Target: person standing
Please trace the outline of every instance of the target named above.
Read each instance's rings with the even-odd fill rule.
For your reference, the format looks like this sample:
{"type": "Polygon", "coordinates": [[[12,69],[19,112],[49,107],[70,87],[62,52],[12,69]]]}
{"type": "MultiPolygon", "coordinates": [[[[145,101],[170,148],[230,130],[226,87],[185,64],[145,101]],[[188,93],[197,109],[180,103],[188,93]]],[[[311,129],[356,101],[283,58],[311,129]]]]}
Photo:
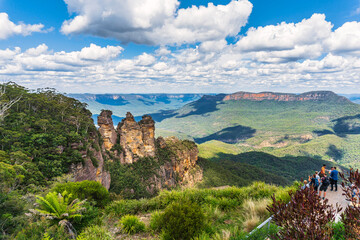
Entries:
{"type": "Polygon", "coordinates": [[[336,192],[337,191],[337,187],[338,175],[338,170],[337,172],[336,167],[332,167],[332,170],[330,174],[331,180],[331,187],[330,191],[333,191],[334,188],[336,192]],[[335,184],[335,189],[334,187],[335,184]]]}
{"type": "Polygon", "coordinates": [[[304,184],[301,188],[302,190],[310,187],[307,180],[304,180],[303,184],[304,182],[304,184]]]}
{"type": "Polygon", "coordinates": [[[322,198],[324,200],[326,196],[326,192],[328,187],[330,184],[330,182],[327,176],[326,177],[326,172],[323,177],[321,179],[321,183],[322,183],[320,187],[320,191],[319,193],[320,199],[323,191],[324,192],[324,196],[322,198]]]}
{"type": "Polygon", "coordinates": [[[316,191],[316,193],[318,192],[319,182],[321,182],[317,179],[317,175],[315,174],[311,177],[309,176],[310,187],[311,186],[313,186],[315,191],[316,191]]]}
{"type": "Polygon", "coordinates": [[[323,168],[322,166],[319,176],[320,174],[320,177],[323,177],[325,175],[326,171],[326,164],[323,164],[323,168]]]}

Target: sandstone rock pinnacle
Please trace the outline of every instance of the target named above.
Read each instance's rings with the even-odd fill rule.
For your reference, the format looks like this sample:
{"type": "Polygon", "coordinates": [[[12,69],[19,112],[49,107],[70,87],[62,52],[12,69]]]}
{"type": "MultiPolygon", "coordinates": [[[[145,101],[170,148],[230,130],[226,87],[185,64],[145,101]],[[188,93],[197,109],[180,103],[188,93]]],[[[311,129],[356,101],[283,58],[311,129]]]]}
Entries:
{"type": "Polygon", "coordinates": [[[108,110],[102,110],[102,111],[98,117],[98,119],[99,131],[102,137],[104,142],[104,146],[106,150],[110,150],[115,144],[116,143],[117,135],[115,129],[113,125],[112,117],[112,112],[108,110]]]}

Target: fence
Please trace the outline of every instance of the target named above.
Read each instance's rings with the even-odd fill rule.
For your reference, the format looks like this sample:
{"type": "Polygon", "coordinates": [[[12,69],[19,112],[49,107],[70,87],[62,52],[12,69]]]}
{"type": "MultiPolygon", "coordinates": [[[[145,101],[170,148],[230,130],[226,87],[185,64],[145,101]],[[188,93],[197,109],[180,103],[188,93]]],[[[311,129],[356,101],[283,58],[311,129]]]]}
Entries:
{"type": "Polygon", "coordinates": [[[265,230],[268,234],[269,232],[272,219],[272,216],[270,217],[263,222],[249,233],[248,236],[249,237],[253,235],[257,232],[263,229],[267,229],[265,230]]]}

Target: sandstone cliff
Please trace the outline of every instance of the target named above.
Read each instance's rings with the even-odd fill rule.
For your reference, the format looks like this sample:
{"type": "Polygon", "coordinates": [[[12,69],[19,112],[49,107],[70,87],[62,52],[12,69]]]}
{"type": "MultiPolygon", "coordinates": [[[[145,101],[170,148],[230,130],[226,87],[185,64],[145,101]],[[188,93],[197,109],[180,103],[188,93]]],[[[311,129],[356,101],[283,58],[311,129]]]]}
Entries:
{"type": "Polygon", "coordinates": [[[115,144],[116,143],[117,135],[113,124],[112,117],[112,112],[107,110],[103,111],[102,111],[98,118],[99,131],[102,137],[104,143],[104,147],[106,150],[110,150],[115,144]]]}
{"type": "Polygon", "coordinates": [[[223,99],[224,101],[233,100],[241,100],[243,99],[257,101],[267,100],[284,101],[309,101],[313,100],[314,101],[337,101],[346,102],[350,101],[346,98],[338,95],[330,91],[314,91],[312,92],[308,92],[300,94],[275,93],[271,92],[252,93],[248,92],[237,92],[233,94],[227,95],[223,99]]]}
{"type": "Polygon", "coordinates": [[[131,163],[136,162],[138,158],[149,157],[155,157],[155,138],[154,140],[155,132],[155,123],[150,116],[145,115],[140,122],[136,122],[132,114],[128,112],[123,120],[118,124],[117,131],[120,138],[120,145],[124,151],[123,152],[121,157],[125,163],[131,163]]]}
{"type": "Polygon", "coordinates": [[[76,143],[72,144],[72,148],[79,150],[85,162],[76,165],[72,165],[70,171],[74,175],[75,181],[81,181],[88,180],[97,181],[101,183],[106,189],[110,189],[111,178],[110,173],[105,170],[105,164],[103,156],[104,152],[102,150],[99,145],[99,140],[96,132],[92,132],[89,139],[86,140],[90,143],[87,149],[84,149],[83,143],[76,143]]]}
{"type": "MultiPolygon", "coordinates": [[[[118,125],[115,131],[118,139],[113,139],[114,133],[109,123],[112,123],[110,111],[103,111],[101,114],[100,129],[103,128],[100,132],[102,138],[107,148],[110,160],[110,169],[111,175],[118,179],[127,183],[127,180],[115,175],[120,174],[117,170],[116,163],[126,166],[126,170],[133,171],[126,173],[135,175],[140,173],[141,185],[146,186],[146,191],[152,195],[161,189],[179,186],[193,186],[198,182],[202,180],[202,170],[196,164],[198,157],[198,150],[195,143],[187,140],[182,141],[174,137],[164,139],[161,137],[155,140],[155,123],[151,117],[147,115],[143,116],[141,121],[136,122],[132,114],[128,112],[123,120],[118,125]]],[[[128,183],[129,186],[121,186],[119,187],[117,183],[113,183],[123,190],[120,191],[131,193],[137,190],[132,187],[134,183],[128,183]]],[[[124,172],[124,168],[121,168],[124,172]]]]}

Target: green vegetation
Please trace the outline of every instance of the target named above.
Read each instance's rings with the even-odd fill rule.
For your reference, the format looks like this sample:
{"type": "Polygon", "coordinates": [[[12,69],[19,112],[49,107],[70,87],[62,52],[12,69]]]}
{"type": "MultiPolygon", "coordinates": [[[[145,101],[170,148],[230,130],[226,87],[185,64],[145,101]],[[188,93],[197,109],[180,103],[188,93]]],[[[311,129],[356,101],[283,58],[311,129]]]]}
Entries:
{"type": "Polygon", "coordinates": [[[70,182],[57,184],[52,190],[58,193],[61,193],[65,191],[70,194],[72,195],[71,201],[77,198],[81,200],[94,201],[97,207],[103,207],[108,203],[110,199],[109,193],[99,182],[84,180],[86,181],[78,182],[70,182]]]}
{"type": "Polygon", "coordinates": [[[321,166],[325,164],[328,166],[337,166],[340,170],[344,168],[335,163],[315,158],[302,156],[296,157],[288,156],[279,158],[266,153],[253,151],[239,154],[229,154],[219,153],[209,160],[201,158],[199,160],[199,165],[204,169],[204,181],[198,185],[201,187],[214,187],[227,185],[236,186],[245,186],[256,180],[279,185],[288,185],[295,181],[313,174],[317,170],[319,171],[321,166]]]}
{"type": "MultiPolygon", "coordinates": [[[[257,182],[249,186],[240,188],[235,187],[231,187],[220,189],[192,189],[165,191],[160,192],[158,196],[150,199],[130,200],[125,200],[115,201],[105,208],[105,213],[112,218],[121,218],[129,214],[132,215],[143,216],[151,212],[151,217],[148,229],[166,239],[173,234],[178,234],[191,233],[192,237],[198,235],[198,239],[226,239],[224,238],[215,238],[221,236],[225,232],[234,239],[245,239],[236,237],[241,236],[245,237],[247,231],[251,230],[258,224],[269,216],[266,208],[271,196],[275,194],[276,198],[286,202],[290,199],[288,191],[298,189],[298,184],[284,188],[257,182]],[[196,226],[195,230],[190,226],[196,226]]],[[[190,239],[190,235],[176,235],[175,239],[190,239]]]]}
{"type": "Polygon", "coordinates": [[[262,151],[279,157],[290,156],[307,156],[331,161],[335,161],[348,167],[359,167],[360,163],[356,160],[360,158],[359,144],[360,140],[360,105],[344,101],[339,101],[335,98],[326,101],[282,102],[266,100],[262,101],[252,101],[248,100],[232,101],[206,100],[200,106],[199,101],[189,104],[174,112],[174,116],[166,119],[156,125],[158,130],[168,135],[175,135],[180,137],[198,140],[201,156],[208,159],[219,153],[239,154],[250,151],[262,151]]]}
{"type": "Polygon", "coordinates": [[[138,217],[133,215],[124,215],[120,220],[120,226],[122,230],[123,231],[128,234],[134,234],[138,233],[146,231],[145,230],[145,225],[144,223],[140,221],[138,217]]]}
{"type": "Polygon", "coordinates": [[[95,239],[108,240],[113,240],[114,238],[110,232],[105,228],[100,226],[94,225],[89,227],[88,227],[81,232],[77,237],[76,240],[91,240],[95,239]]]}
{"type": "Polygon", "coordinates": [[[182,202],[178,203],[173,203],[166,208],[161,216],[160,221],[160,230],[162,230],[162,234],[164,239],[168,240],[176,239],[180,239],[189,240],[201,233],[205,226],[205,216],[200,206],[195,203],[182,202]]]}
{"type": "Polygon", "coordinates": [[[89,140],[91,132],[96,132],[96,129],[91,118],[91,113],[86,109],[86,105],[74,99],[66,97],[56,92],[52,89],[39,89],[36,93],[15,84],[10,83],[6,85],[6,92],[3,98],[9,99],[13,99],[21,96],[21,99],[9,109],[8,114],[0,126],[0,149],[6,153],[0,154],[0,161],[16,166],[21,164],[25,171],[24,178],[21,185],[36,184],[44,184],[46,180],[69,172],[70,164],[83,162],[80,151],[86,150],[86,144],[89,140]],[[75,143],[78,147],[72,147],[75,143]]]}

